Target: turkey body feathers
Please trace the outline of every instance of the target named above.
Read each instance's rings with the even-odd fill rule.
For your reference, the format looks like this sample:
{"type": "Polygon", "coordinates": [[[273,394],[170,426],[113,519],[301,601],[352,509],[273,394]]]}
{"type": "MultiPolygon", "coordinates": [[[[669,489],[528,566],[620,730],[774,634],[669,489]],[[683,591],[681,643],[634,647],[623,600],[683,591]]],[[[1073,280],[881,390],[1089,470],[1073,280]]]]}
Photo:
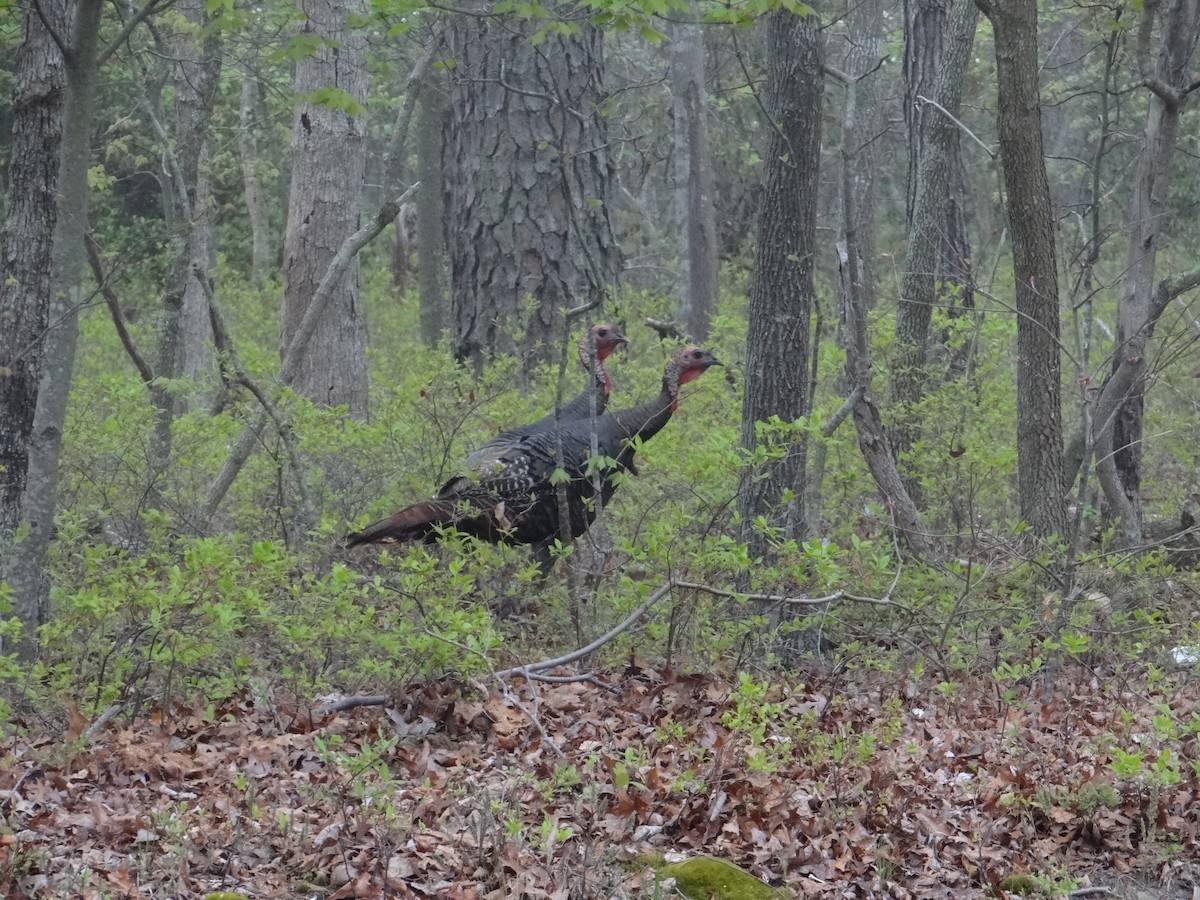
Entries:
{"type": "MultiPolygon", "coordinates": [[[[531,545],[544,566],[549,561],[548,548],[562,535],[556,481],[556,435],[553,429],[515,436],[492,455],[486,471],[451,479],[429,500],[408,507],[347,537],[347,547],[384,540],[433,542],[443,528],[451,526],[486,541],[531,545]]],[[[665,426],[676,409],[680,386],[719,362],[709,351],[696,347],[684,347],[666,364],[661,393],[647,403],[583,420],[560,422],[557,437],[561,439],[569,515],[569,538],[576,538],[590,527],[598,510],[594,495],[599,482],[602,504],[607,504],[618,486],[613,474],[632,470],[635,438],[646,442],[665,426]],[[598,473],[598,479],[589,470],[594,435],[597,455],[616,460],[615,467],[598,473]]]]}
{"type": "Polygon", "coordinates": [[[466,469],[484,475],[496,466],[498,457],[510,449],[519,438],[544,431],[553,432],[556,424],[591,418],[594,412],[597,416],[605,412],[612,388],[612,380],[602,363],[615,349],[629,342],[621,331],[612,323],[597,323],[578,343],[577,348],[581,366],[588,372],[588,382],[583,391],[563,406],[535,421],[495,436],[470,454],[466,460],[466,469]]]}

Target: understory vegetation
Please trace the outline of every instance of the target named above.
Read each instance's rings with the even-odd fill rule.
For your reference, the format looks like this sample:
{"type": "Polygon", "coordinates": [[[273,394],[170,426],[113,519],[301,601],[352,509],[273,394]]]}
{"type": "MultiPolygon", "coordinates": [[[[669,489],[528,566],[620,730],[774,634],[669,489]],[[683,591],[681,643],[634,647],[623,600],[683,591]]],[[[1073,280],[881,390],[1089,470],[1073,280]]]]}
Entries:
{"type": "MultiPolygon", "coordinates": [[[[567,549],[544,584],[525,548],[490,547],[450,534],[439,545],[342,550],[344,533],[436,490],[471,447],[507,425],[535,418],[552,405],[558,369],[498,358],[479,379],[417,339],[415,303],[368,277],[374,391],[367,422],[288,396],[283,409],[320,523],[314,534],[298,533],[289,451],[271,429],[210,523],[197,514],[238,430],[259,410],[247,391],[211,415],[216,385],[177,384],[191,411],[175,421],[171,467],[153,472],[146,463],[153,427],[145,391],[101,310],[87,312],[62,464],[61,507],[52,554],[53,620],[43,628],[43,654],[31,671],[0,661],[18,688],[1,711],[9,763],[63,768],[86,759],[100,781],[118,757],[153,780],[223,784],[229,808],[295,846],[264,849],[283,885],[363,882],[411,885],[392,896],[484,896],[419,891],[388,860],[474,833],[476,855],[495,845],[487,879],[471,859],[439,878],[515,889],[486,896],[670,896],[648,881],[628,882],[631,847],[657,854],[669,844],[723,852],[767,880],[827,896],[933,896],[931,884],[965,897],[1023,873],[1045,894],[1077,887],[1114,855],[1152,881],[1157,866],[1195,853],[1196,751],[1196,572],[1169,550],[1113,554],[1095,509],[1083,509],[1075,588],[1066,593],[1045,587],[1049,560],[1027,552],[1015,509],[1011,317],[985,313],[942,322],[949,355],[970,343],[972,374],[931,384],[920,410],[924,435],[907,462],[922,486],[929,524],[954,551],[944,568],[923,567],[901,557],[888,509],[878,502],[848,422],[826,440],[820,429],[842,403],[833,324],[822,345],[813,420],[764,424],[756,459],[738,447],[743,302],[732,284],[709,342],[727,366],[688,386],[678,415],[639,455],[640,474],[623,485],[593,532],[567,549]],[[773,535],[774,561],[752,561],[737,538],[736,491],[766,454],[792,452],[799,434],[828,446],[817,533],[800,542],[773,535]],[[917,864],[922,844],[887,835],[884,823],[904,795],[945,790],[943,813],[920,811],[905,828],[959,827],[960,804],[980,804],[1012,830],[1012,841],[960,847],[944,878],[917,864]],[[824,861],[770,842],[788,823],[703,825],[787,796],[847,842],[824,861]],[[276,747],[261,766],[322,767],[320,798],[262,800],[243,746],[267,734],[305,744],[301,762],[276,747]],[[661,601],[581,664],[591,683],[542,686],[496,672],[562,655],[606,632],[666,585],[661,601]],[[156,730],[181,755],[231,728],[228,768],[168,771],[137,748],[139,729],[156,730]],[[421,802],[396,800],[399,783],[430,778],[441,797],[457,777],[471,812],[423,814],[421,802]],[[499,752],[502,774],[484,778],[439,758],[462,740],[470,753],[499,752]],[[322,705],[359,694],[395,698],[391,718],[368,710],[333,715],[322,705]],[[666,684],[700,704],[708,732],[669,705],[644,707],[666,684]],[[98,716],[116,716],[122,735],[102,762],[87,746],[98,716]],[[589,852],[606,886],[588,894],[589,852]],[[305,805],[306,825],[270,822],[305,805]],[[511,888],[518,872],[540,890],[511,888]],[[941,774],[930,758],[960,759],[941,774]],[[801,804],[787,785],[809,784],[801,804]],[[592,738],[568,727],[578,715],[592,738]]],[[[1174,429],[1154,398],[1195,404],[1195,380],[1165,369],[1147,407],[1147,432],[1156,434],[1145,480],[1159,486],[1149,518],[1178,519],[1196,457],[1189,429],[1174,429]]],[[[654,394],[668,350],[641,320],[665,316],[666,299],[630,292],[604,313],[624,322],[633,347],[609,361],[621,407],[654,394]]],[[[275,286],[252,287],[222,270],[223,303],[247,370],[267,383],[275,370],[275,286]]],[[[141,823],[173,863],[200,851],[192,807],[184,799],[141,823]]],[[[41,874],[53,896],[71,895],[63,870],[0,832],[0,882],[41,874]]],[[[164,881],[161,858],[123,876],[171,896],[188,896],[217,884],[255,887],[244,859],[224,881],[164,881]]],[[[244,827],[227,811],[214,833],[244,827]]],[[[872,332],[891,333],[881,305],[872,332]]],[[[882,380],[890,348],[874,348],[882,380]]]]}

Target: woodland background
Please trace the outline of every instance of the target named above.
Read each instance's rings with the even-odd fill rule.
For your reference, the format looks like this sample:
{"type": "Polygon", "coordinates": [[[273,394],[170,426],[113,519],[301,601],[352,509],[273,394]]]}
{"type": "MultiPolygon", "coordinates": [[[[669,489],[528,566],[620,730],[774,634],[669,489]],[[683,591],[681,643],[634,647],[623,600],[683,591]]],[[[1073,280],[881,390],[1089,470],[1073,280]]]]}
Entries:
{"type": "Polygon", "coordinates": [[[722,855],[783,890],[825,896],[1001,896],[1008,893],[1191,897],[1197,888],[1196,517],[1199,140],[1198,0],[1093,3],[939,0],[816,4],[690,0],[428,3],[41,0],[0,4],[0,173],[4,223],[0,288],[0,747],[0,881],[12,896],[201,896],[218,888],[262,896],[667,896],[686,887],[656,856],[674,850],[722,855]],[[727,366],[688,386],[677,416],[639,455],[640,472],[542,583],[524,550],[448,538],[437,546],[344,551],[342,534],[436,489],[487,436],[538,417],[577,388],[574,337],[600,318],[622,322],[632,347],[609,360],[618,407],[652,396],[672,348],[684,337],[711,346],[727,366]],[[608,640],[565,665],[540,664],[604,636],[608,640]]]}

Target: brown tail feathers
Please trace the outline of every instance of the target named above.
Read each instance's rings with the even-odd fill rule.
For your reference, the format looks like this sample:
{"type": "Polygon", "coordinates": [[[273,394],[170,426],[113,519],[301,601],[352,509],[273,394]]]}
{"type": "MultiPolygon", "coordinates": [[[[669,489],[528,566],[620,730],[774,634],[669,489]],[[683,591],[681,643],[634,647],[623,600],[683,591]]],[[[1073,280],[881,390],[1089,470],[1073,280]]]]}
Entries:
{"type": "Polygon", "coordinates": [[[348,534],[345,540],[346,547],[351,548],[365,544],[392,541],[397,543],[431,539],[436,535],[436,527],[453,524],[456,517],[456,503],[452,500],[434,499],[407,507],[388,517],[371,524],[362,530],[348,534]]]}

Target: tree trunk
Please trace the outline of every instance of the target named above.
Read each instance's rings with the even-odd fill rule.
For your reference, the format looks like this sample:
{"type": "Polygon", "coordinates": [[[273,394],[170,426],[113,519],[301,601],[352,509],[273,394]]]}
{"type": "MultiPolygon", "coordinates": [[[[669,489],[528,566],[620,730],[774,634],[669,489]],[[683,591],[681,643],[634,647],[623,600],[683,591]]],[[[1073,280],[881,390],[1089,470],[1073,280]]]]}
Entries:
{"type": "Polygon", "coordinates": [[[415,208],[418,262],[418,288],[421,337],[426,346],[433,346],[440,337],[448,319],[445,292],[445,200],[442,157],[444,124],[446,114],[445,79],[431,72],[426,76],[419,98],[416,152],[417,156],[417,178],[422,186],[416,197],[415,208]]]}
{"type": "Polygon", "coordinates": [[[450,109],[445,148],[451,283],[451,325],[455,358],[481,366],[487,354],[520,352],[547,358],[561,326],[560,310],[603,297],[619,276],[620,254],[609,220],[609,193],[615,170],[599,105],[603,99],[601,30],[588,25],[572,35],[552,34],[536,45],[529,40],[542,23],[463,16],[449,29],[447,55],[456,62],[450,73],[450,109]]]}
{"type": "Polygon", "coordinates": [[[270,266],[271,244],[265,197],[259,173],[259,156],[257,135],[260,119],[259,83],[253,77],[245,76],[242,83],[239,117],[238,146],[243,182],[243,196],[246,206],[251,238],[251,276],[255,282],[261,281],[270,266]]]}
{"type": "Polygon", "coordinates": [[[81,303],[84,236],[87,230],[89,145],[101,4],[96,0],[82,0],[68,6],[57,30],[66,47],[66,89],[63,102],[57,197],[58,212],[54,222],[49,319],[51,326],[42,339],[42,361],[25,487],[20,500],[20,520],[29,526],[26,534],[13,547],[3,574],[15,593],[17,614],[26,630],[18,651],[27,660],[37,652],[34,629],[49,617],[49,583],[46,570],[48,548],[53,533],[61,444],[78,335],[77,311],[81,303]]]}
{"type": "Polygon", "coordinates": [[[859,265],[859,285],[868,308],[874,307],[876,291],[874,273],[877,194],[877,170],[880,164],[877,139],[884,128],[883,111],[879,101],[882,73],[875,71],[884,57],[880,0],[858,0],[847,13],[847,44],[842,59],[843,71],[856,81],[854,86],[856,111],[851,128],[842,138],[848,142],[850,173],[849,187],[853,194],[859,265]]]}
{"type": "MultiPolygon", "coordinates": [[[[896,346],[890,398],[895,410],[895,423],[890,431],[894,451],[901,459],[920,437],[920,418],[912,411],[931,379],[928,369],[929,334],[933,308],[939,301],[939,273],[945,273],[939,261],[951,253],[945,249],[961,205],[961,194],[956,185],[956,169],[961,167],[958,127],[946,113],[958,117],[965,76],[972,52],[977,14],[973,0],[954,0],[943,43],[941,22],[937,28],[940,53],[939,75],[928,84],[924,78],[912,91],[928,90],[927,94],[914,93],[912,99],[922,112],[909,139],[920,147],[910,205],[908,241],[896,320],[896,346]],[[940,108],[917,98],[933,99],[940,108]]],[[[916,20],[925,24],[912,30],[913,39],[931,40],[932,19],[927,15],[916,20]]],[[[916,479],[906,479],[909,490],[919,500],[916,479]]],[[[906,57],[921,55],[918,48],[906,46],[906,57]]],[[[912,63],[917,73],[925,74],[925,68],[912,63]]]]}
{"type": "Polygon", "coordinates": [[[674,149],[675,209],[679,227],[680,295],[678,321],[692,340],[703,341],[708,339],[711,316],[716,306],[719,263],[713,192],[713,175],[707,117],[705,47],[702,28],[696,22],[693,2],[686,21],[678,21],[671,28],[671,69],[674,121],[674,149]]]}
{"type": "MultiPolygon", "coordinates": [[[[211,28],[201,42],[198,38],[208,21],[203,0],[179,0],[176,7],[187,23],[171,41],[173,56],[171,76],[174,98],[174,135],[168,158],[176,181],[172,262],[159,336],[159,359],[155,370],[160,379],[201,372],[211,363],[211,348],[204,345],[211,339],[206,295],[191,273],[193,260],[207,270],[215,264],[216,245],[215,220],[207,167],[209,130],[221,64],[219,32],[211,28]]],[[[160,450],[170,450],[170,415],[160,425],[160,450]]],[[[163,392],[155,404],[163,411],[172,409],[171,397],[163,392]]],[[[168,453],[156,453],[158,465],[166,465],[168,453]]]]}
{"type": "MultiPolygon", "coordinates": [[[[347,26],[348,17],[362,10],[354,0],[300,0],[306,20],[301,32],[321,37],[317,52],[296,62],[294,89],[301,100],[296,109],[292,145],[292,175],[284,255],[284,302],[281,352],[290,344],[327,268],[344,241],[358,229],[366,147],[364,111],[368,82],[362,31],[347,26]]],[[[352,417],[365,417],[367,409],[366,325],[359,297],[358,260],[354,261],[336,290],[335,300],[325,311],[292,384],[297,392],[324,406],[347,406],[352,417]]]]}
{"type": "MultiPolygon", "coordinates": [[[[66,77],[65,61],[41,18],[30,8],[25,14],[24,40],[17,51],[11,144],[8,155],[8,211],[0,241],[0,325],[0,420],[5,424],[0,430],[0,548],[7,547],[21,520],[20,499],[25,488],[42,361],[42,340],[49,321],[52,287],[53,236],[55,230],[66,77]]],[[[67,1],[55,0],[41,8],[52,27],[62,34],[68,21],[67,1]]]]}
{"type": "MultiPolygon", "coordinates": [[[[926,270],[939,286],[940,298],[966,308],[973,307],[969,242],[966,233],[965,199],[967,180],[962,160],[960,136],[957,127],[945,128],[938,123],[946,117],[930,100],[938,100],[938,94],[948,89],[960,96],[974,34],[964,35],[960,0],[906,0],[904,60],[905,85],[904,112],[908,142],[908,164],[906,186],[906,219],[910,232],[915,226],[922,161],[930,151],[929,142],[934,139],[941,143],[940,151],[946,155],[945,193],[940,213],[933,266],[926,270]],[[943,132],[935,137],[930,128],[940,128],[943,132]],[[947,68],[960,73],[952,77],[947,68]]],[[[952,111],[957,116],[957,100],[952,111]]]]}
{"type": "MultiPolygon", "coordinates": [[[[817,14],[802,17],[781,8],[767,15],[767,109],[774,123],[765,162],[754,280],[751,288],[741,443],[749,450],[757,448],[756,424],[776,415],[785,422],[795,422],[809,412],[810,317],[815,300],[813,279],[818,198],[824,53],[824,39],[817,14]]],[[[739,493],[743,537],[753,558],[770,557],[768,540],[755,525],[760,516],[786,538],[802,536],[804,518],[803,495],[807,444],[799,437],[782,459],[772,461],[743,481],[739,493]]]]}
{"type": "Polygon", "coordinates": [[[1006,195],[1006,210],[1013,241],[1017,326],[1017,422],[1018,486],[1021,516],[1037,536],[1046,538],[1066,536],[1066,509],[1064,492],[1059,341],[1059,307],[1053,219],[1042,144],[1038,57],[1036,0],[976,0],[993,25],[998,82],[998,129],[1006,195]]]}
{"type": "Polygon", "coordinates": [[[1120,541],[1128,547],[1140,543],[1142,528],[1140,488],[1142,433],[1147,350],[1161,309],[1155,310],[1153,300],[1156,257],[1167,221],[1165,205],[1170,184],[1181,111],[1188,101],[1189,67],[1200,25],[1200,5],[1194,0],[1168,0],[1161,4],[1146,4],[1139,48],[1143,73],[1150,91],[1142,152],[1138,162],[1128,217],[1129,239],[1124,288],[1119,305],[1117,343],[1112,374],[1100,398],[1107,414],[1095,419],[1095,443],[1100,481],[1111,509],[1120,519],[1120,541]],[[1157,26],[1161,29],[1156,60],[1150,60],[1151,39],[1157,26]]]}

